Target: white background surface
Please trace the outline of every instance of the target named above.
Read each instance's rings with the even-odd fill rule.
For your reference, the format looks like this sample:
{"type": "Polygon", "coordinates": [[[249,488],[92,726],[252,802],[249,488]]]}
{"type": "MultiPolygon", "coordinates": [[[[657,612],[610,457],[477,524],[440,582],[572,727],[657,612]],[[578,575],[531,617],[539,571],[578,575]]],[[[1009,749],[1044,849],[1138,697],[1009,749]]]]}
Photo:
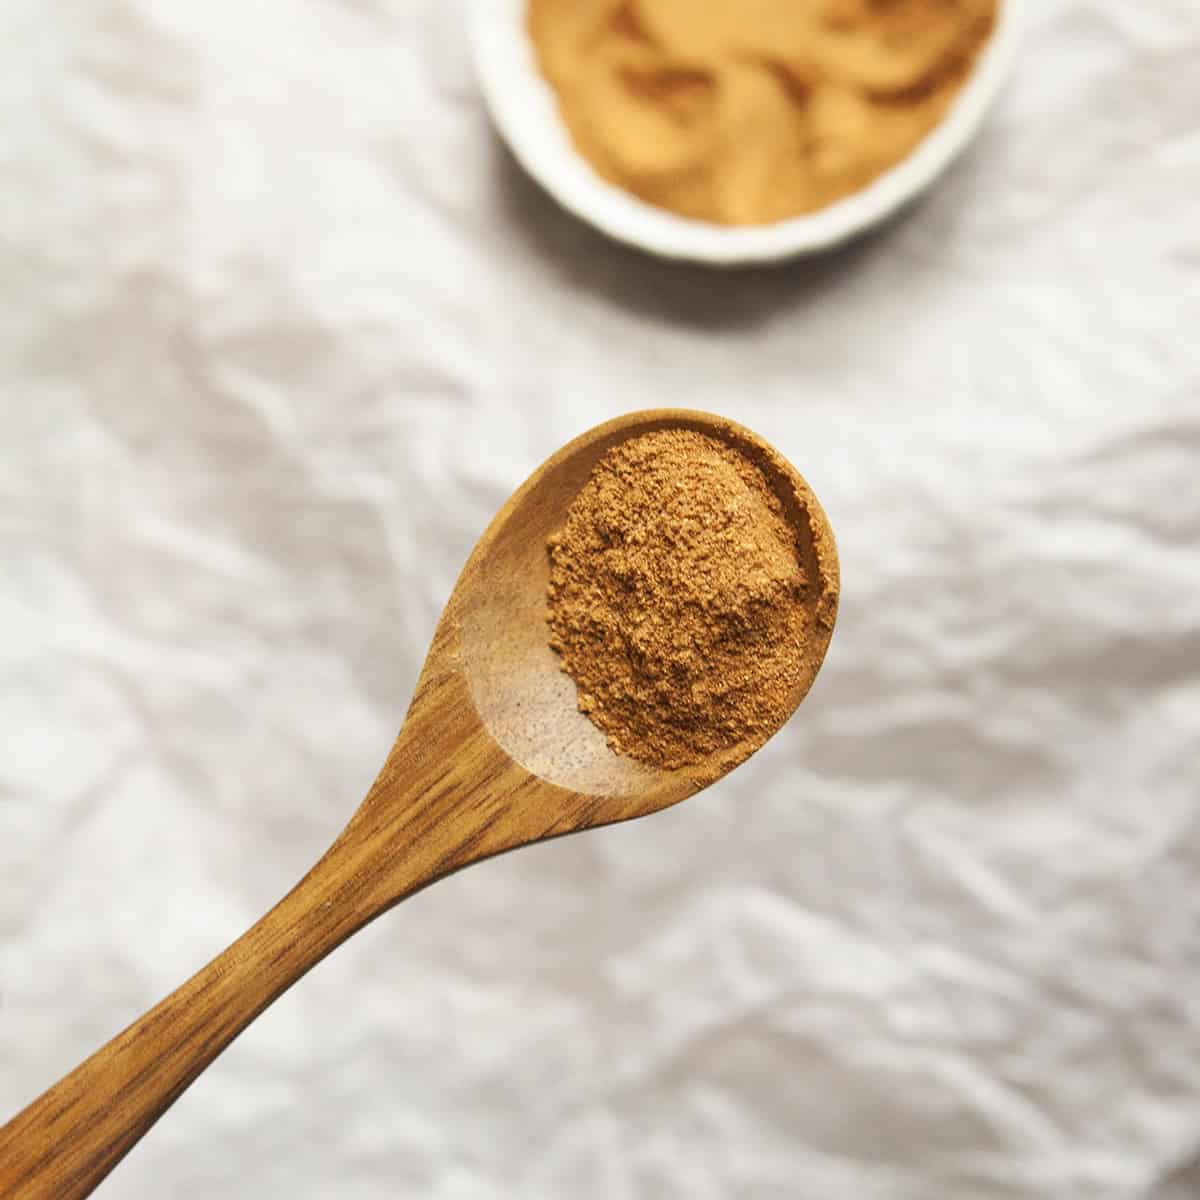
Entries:
{"type": "Polygon", "coordinates": [[[224,946],[294,882],[353,810],[394,736],[438,612],[474,539],[509,492],[548,453],[590,424],[629,408],[680,403],[730,414],[769,437],[809,476],[839,533],[846,593],[826,670],[797,721],[721,787],[658,818],[510,855],[435,886],[358,936],[272,1009],[195,1085],[100,1190],[104,1198],[496,1198],[972,1198],[1194,1196],[1186,1165],[1200,1150],[1200,345],[1200,10],[1192,1],[1063,0],[1042,5],[1016,83],[974,152],[922,208],[866,244],[816,265],[727,277],[668,267],[613,248],[554,209],[507,161],[484,122],[455,5],[425,0],[261,0],[252,6],[171,0],[5,1],[0,18],[0,1040],[0,1117],[10,1114],[224,946]]]}

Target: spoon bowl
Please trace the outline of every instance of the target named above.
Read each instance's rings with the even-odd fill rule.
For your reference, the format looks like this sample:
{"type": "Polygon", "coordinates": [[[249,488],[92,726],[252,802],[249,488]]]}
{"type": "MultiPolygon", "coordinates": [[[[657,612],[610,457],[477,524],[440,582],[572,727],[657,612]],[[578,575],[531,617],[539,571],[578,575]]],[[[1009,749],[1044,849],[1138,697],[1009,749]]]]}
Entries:
{"type": "MultiPolygon", "coordinates": [[[[457,627],[460,668],[480,722],[509,757],[543,782],[591,797],[586,824],[594,825],[646,814],[678,802],[716,780],[747,756],[746,748],[685,768],[659,769],[610,750],[604,735],[577,706],[575,684],[561,669],[559,658],[549,647],[546,631],[547,588],[549,581],[548,537],[563,524],[567,510],[600,459],[625,440],[663,429],[688,429],[719,440],[757,463],[785,507],[808,578],[829,581],[836,597],[837,563],[832,533],[818,501],[794,467],[759,438],[734,422],[707,413],[685,410],[656,410],[631,414],[592,429],[562,449],[534,473],[499,512],[467,563],[442,621],[457,627]]],[[[832,632],[833,611],[813,636],[824,640],[810,675],[803,677],[789,698],[788,714],[798,706],[811,685],[832,632]]]]}
{"type": "Polygon", "coordinates": [[[455,869],[520,845],[654,812],[685,799],[722,776],[775,732],[680,770],[657,769],[615,752],[577,706],[574,686],[547,643],[548,540],[601,457],[625,439],[667,428],[690,429],[719,439],[758,463],[796,532],[796,547],[807,577],[823,583],[812,621],[807,670],[789,695],[789,713],[807,694],[829,641],[836,612],[838,573],[833,538],[819,503],[791,465],[746,429],[718,417],[689,411],[658,410],[621,417],[586,433],[548,460],[506,503],[472,552],[440,619],[404,725],[367,796],[329,850],[285,898],[212,962],[0,1128],[0,1196],[36,1200],[76,1200],[89,1194],[202,1070],[266,1007],[346,938],[402,899],[455,869]]]}

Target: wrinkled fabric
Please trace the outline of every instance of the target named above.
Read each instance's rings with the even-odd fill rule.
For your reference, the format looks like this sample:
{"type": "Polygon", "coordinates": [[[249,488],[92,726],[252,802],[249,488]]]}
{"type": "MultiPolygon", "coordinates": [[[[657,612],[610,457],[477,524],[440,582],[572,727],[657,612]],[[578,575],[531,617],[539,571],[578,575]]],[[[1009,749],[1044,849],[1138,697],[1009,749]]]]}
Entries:
{"type": "Polygon", "coordinates": [[[501,152],[482,112],[457,7],[426,0],[266,0],[238,6],[171,0],[8,1],[0,12],[0,562],[0,1119],[7,1117],[219,951],[296,881],[353,811],[396,733],[439,611],[474,540],[512,489],[550,452],[595,422],[636,407],[678,405],[718,411],[752,426],[792,458],[824,501],[840,541],[845,597],[823,676],[795,720],[757,757],[708,793],[654,818],[518,852],[439,882],[357,936],[274,1006],[207,1071],[99,1190],[109,1200],[225,1197],[648,1200],[739,1198],[1169,1200],[1194,1195],[1200,1131],[1200,220],[1200,9],[1191,1],[1064,0],[1037,6],[1017,77],[975,149],[914,212],[839,256],[768,272],[721,275],[658,263],[614,247],[557,210],[501,152]]]}

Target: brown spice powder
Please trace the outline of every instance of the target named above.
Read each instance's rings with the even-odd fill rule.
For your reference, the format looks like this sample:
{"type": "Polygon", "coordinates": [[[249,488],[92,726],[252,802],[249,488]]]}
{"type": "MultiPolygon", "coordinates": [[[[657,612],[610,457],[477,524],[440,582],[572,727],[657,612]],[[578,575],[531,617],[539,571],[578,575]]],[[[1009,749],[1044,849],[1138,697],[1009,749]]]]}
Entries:
{"type": "Polygon", "coordinates": [[[767,224],[818,209],[862,188],[910,154],[927,133],[944,118],[996,25],[997,0],[529,0],[528,26],[542,73],[555,90],[561,115],[576,146],[601,176],[652,204],[694,218],[731,225],[767,224]]]}
{"type": "Polygon", "coordinates": [[[813,600],[823,581],[807,578],[797,546],[797,535],[761,469],[740,452],[703,433],[669,428],[630,439],[604,455],[569,508],[563,526],[550,539],[549,619],[552,645],[577,686],[579,707],[606,734],[611,748],[656,766],[671,768],[700,762],[717,751],[745,757],[786,719],[794,705],[796,686],[813,671],[804,649],[816,616],[813,600]]]}

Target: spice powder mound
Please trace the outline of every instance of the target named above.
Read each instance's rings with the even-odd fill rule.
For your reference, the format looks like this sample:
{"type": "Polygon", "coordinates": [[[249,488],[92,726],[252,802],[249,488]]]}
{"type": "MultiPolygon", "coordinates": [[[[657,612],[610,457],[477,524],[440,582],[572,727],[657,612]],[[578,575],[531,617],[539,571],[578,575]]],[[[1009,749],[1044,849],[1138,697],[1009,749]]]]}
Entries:
{"type": "Polygon", "coordinates": [[[828,627],[813,639],[813,622],[833,620],[819,615],[818,595],[825,581],[809,578],[802,564],[796,533],[761,469],[741,452],[703,433],[670,428],[632,438],[606,453],[568,509],[563,526],[549,539],[550,573],[548,608],[550,644],[577,685],[578,707],[605,733],[613,750],[658,767],[674,768],[697,763],[718,752],[738,762],[780,726],[795,706],[797,687],[813,676],[828,639],[828,627]]]}
{"type": "Polygon", "coordinates": [[[995,29],[1000,0],[528,0],[528,28],[542,73],[556,94],[559,112],[574,144],[601,177],[654,205],[688,217],[729,225],[765,225],[822,208],[864,187],[903,159],[945,118],[995,29]]]}

